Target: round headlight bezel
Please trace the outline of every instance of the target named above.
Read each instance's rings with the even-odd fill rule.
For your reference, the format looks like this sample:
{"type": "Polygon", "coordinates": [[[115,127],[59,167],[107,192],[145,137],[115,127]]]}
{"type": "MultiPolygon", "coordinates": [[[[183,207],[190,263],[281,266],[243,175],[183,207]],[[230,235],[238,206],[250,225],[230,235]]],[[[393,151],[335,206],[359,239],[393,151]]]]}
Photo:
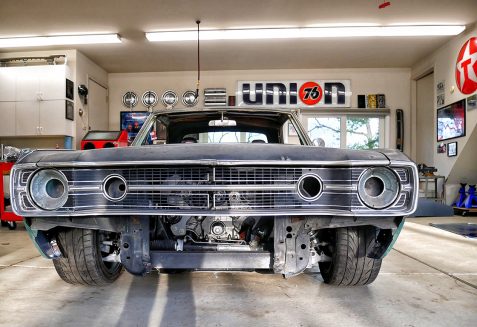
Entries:
{"type": "Polygon", "coordinates": [[[32,174],[28,181],[28,197],[33,205],[39,209],[43,210],[54,211],[64,206],[68,200],[69,194],[68,180],[63,173],[55,169],[41,169],[32,174]],[[60,182],[56,186],[61,185],[62,190],[62,194],[56,197],[51,195],[52,190],[48,190],[48,185],[53,181],[57,181],[53,183],[60,182]]]}
{"type": "Polygon", "coordinates": [[[358,195],[362,203],[369,208],[378,210],[381,209],[385,209],[395,204],[399,197],[401,189],[401,185],[399,177],[393,170],[387,167],[372,167],[364,170],[359,178],[358,185],[358,195]],[[382,182],[383,188],[377,195],[373,195],[368,192],[366,188],[366,183],[374,178],[378,185],[382,182]]]}
{"type": "Polygon", "coordinates": [[[323,192],[323,183],[321,179],[317,174],[309,173],[304,173],[298,180],[296,186],[296,191],[299,197],[303,200],[307,202],[313,202],[317,200],[321,196],[323,192]],[[312,182],[317,184],[312,186],[313,190],[313,195],[311,195],[305,191],[305,184],[308,179],[311,179],[312,182]]]}
{"type": "Polygon", "coordinates": [[[114,202],[118,202],[123,200],[128,194],[129,188],[128,189],[128,184],[126,180],[122,175],[116,174],[113,174],[106,176],[102,183],[102,187],[103,195],[107,200],[114,202]],[[117,182],[123,184],[118,186],[118,191],[119,189],[120,194],[119,196],[115,196],[112,194],[113,190],[111,190],[108,186],[109,183],[114,183],[117,182]],[[121,186],[123,186],[123,189],[121,189],[121,186]]]}

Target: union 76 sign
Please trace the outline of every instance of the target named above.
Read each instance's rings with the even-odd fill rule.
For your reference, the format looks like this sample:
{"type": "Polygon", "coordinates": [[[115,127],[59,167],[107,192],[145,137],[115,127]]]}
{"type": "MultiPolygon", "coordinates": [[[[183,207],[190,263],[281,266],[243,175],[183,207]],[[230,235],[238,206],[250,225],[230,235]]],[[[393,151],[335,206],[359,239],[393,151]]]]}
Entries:
{"type": "Polygon", "coordinates": [[[263,106],[286,107],[350,107],[351,103],[351,92],[349,80],[303,80],[299,81],[239,81],[237,88],[237,106],[263,106]]]}
{"type": "Polygon", "coordinates": [[[477,89],[477,37],[472,37],[463,45],[459,53],[456,64],[456,83],[460,91],[464,94],[470,94],[474,93],[477,89]]]}

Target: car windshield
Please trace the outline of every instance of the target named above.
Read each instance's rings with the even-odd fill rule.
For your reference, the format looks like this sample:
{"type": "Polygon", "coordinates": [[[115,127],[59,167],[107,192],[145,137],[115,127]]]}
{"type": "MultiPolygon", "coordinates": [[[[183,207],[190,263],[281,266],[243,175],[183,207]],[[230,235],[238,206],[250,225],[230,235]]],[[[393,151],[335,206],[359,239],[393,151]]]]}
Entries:
{"type": "Polygon", "coordinates": [[[212,132],[206,132],[194,134],[190,134],[183,137],[183,140],[186,140],[190,138],[197,140],[197,143],[269,143],[266,135],[262,133],[245,132],[223,131],[214,131],[212,132]]]}
{"type": "Polygon", "coordinates": [[[302,132],[295,119],[287,112],[233,110],[178,111],[163,113],[154,113],[146,122],[132,145],[145,145],[191,143],[214,143],[221,144],[225,143],[298,144],[309,144],[302,132]]]}

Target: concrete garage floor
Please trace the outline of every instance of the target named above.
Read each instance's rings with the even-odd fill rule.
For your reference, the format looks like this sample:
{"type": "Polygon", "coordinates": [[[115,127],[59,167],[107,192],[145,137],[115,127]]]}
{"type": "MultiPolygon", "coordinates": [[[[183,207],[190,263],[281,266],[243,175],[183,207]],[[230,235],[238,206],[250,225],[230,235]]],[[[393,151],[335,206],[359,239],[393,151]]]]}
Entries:
{"type": "Polygon", "coordinates": [[[51,262],[40,258],[21,225],[15,232],[0,228],[0,326],[194,326],[365,326],[477,326],[477,239],[468,239],[428,226],[428,222],[477,221],[477,218],[451,218],[409,219],[394,249],[385,260],[379,277],[371,286],[356,288],[337,288],[323,284],[320,277],[305,274],[288,280],[276,275],[265,275],[254,273],[222,273],[202,272],[167,275],[151,274],[143,279],[124,273],[118,282],[109,287],[91,288],[68,285],[58,278],[51,262]]]}

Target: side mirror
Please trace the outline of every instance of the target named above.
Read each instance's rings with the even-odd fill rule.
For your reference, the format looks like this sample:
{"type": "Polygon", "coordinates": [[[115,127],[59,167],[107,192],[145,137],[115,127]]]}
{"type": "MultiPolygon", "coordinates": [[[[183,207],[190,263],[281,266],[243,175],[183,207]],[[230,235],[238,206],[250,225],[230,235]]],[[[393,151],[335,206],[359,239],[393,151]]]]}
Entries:
{"type": "Polygon", "coordinates": [[[321,138],[317,138],[313,140],[314,147],[315,146],[320,147],[326,147],[325,141],[321,138]]]}

